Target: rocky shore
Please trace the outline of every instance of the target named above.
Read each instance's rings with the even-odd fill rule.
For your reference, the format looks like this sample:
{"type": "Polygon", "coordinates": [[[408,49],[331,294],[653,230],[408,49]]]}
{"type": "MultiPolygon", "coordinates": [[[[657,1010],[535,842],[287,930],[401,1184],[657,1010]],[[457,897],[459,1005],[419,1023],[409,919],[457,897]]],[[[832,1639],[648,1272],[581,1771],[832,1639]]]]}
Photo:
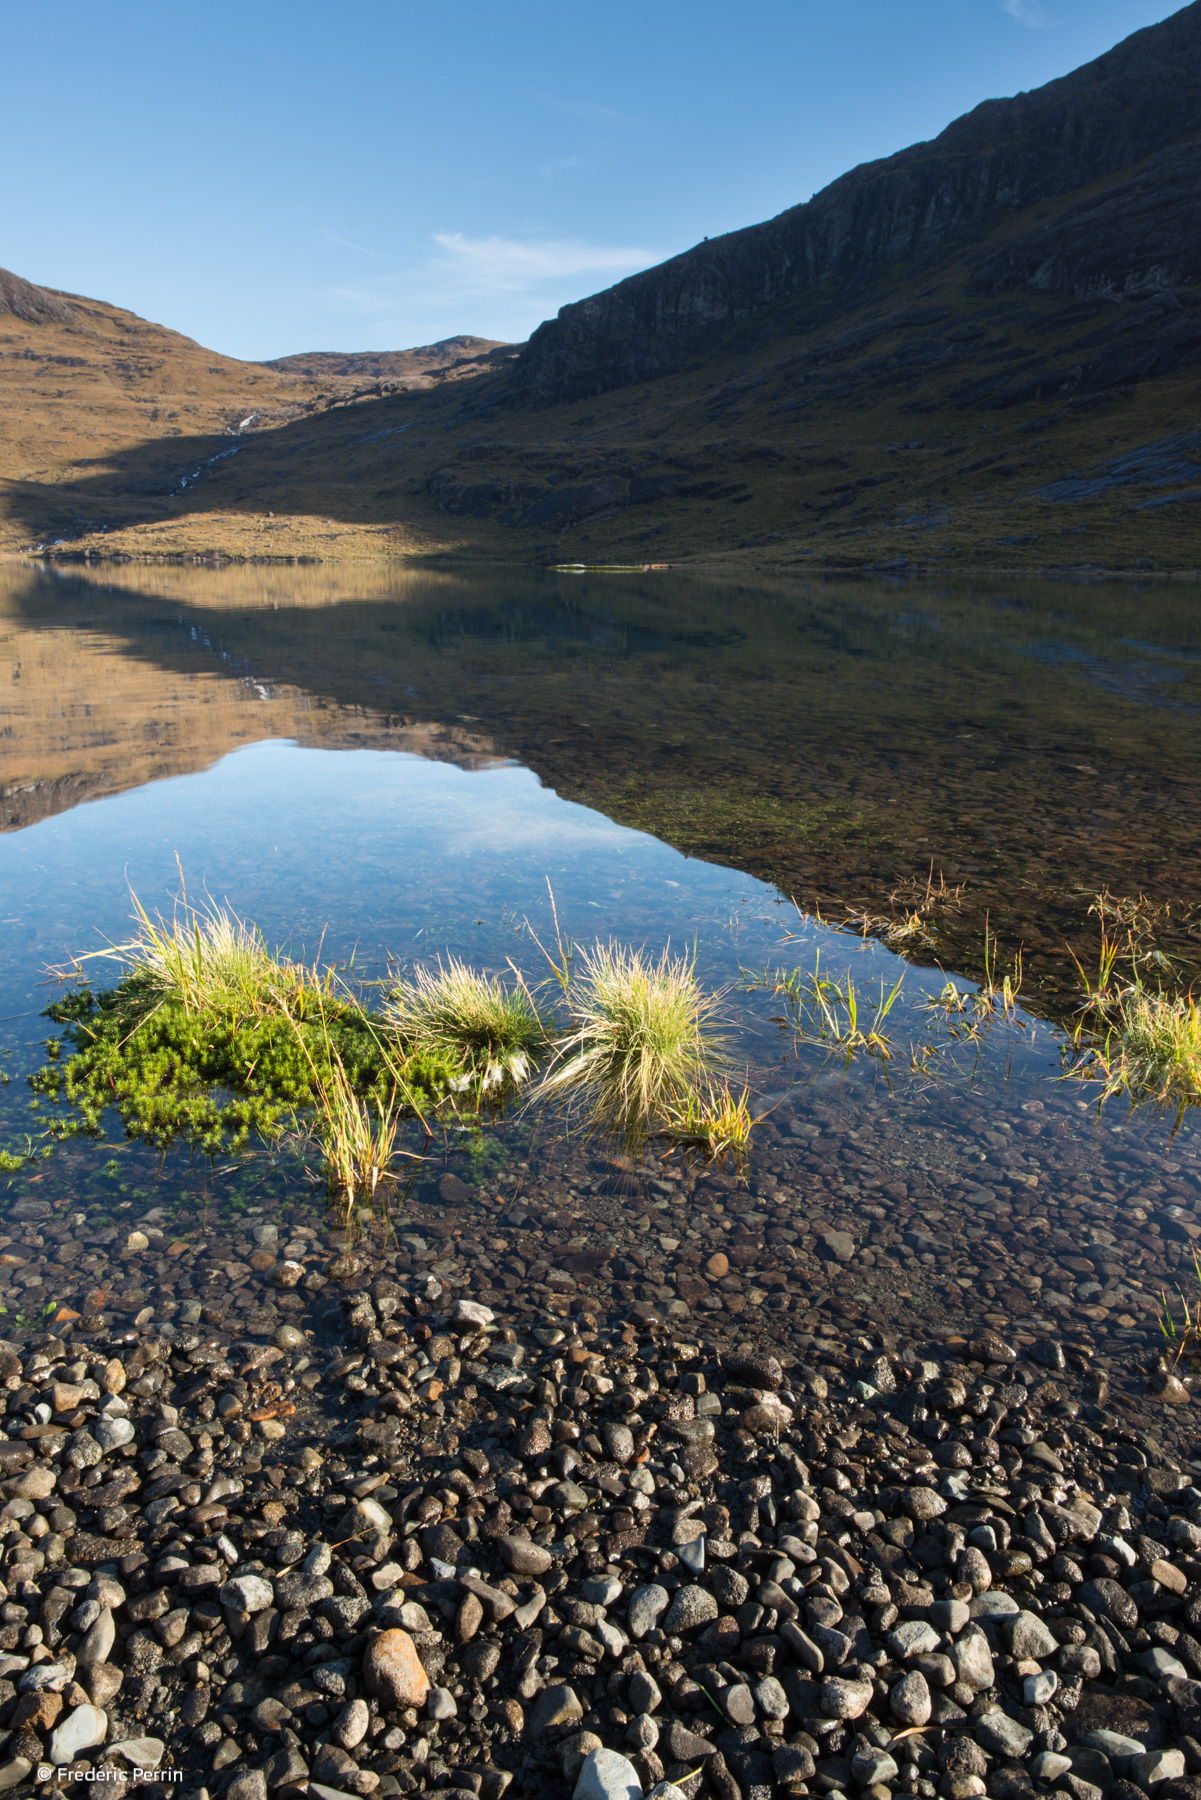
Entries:
{"type": "Polygon", "coordinates": [[[1017,1346],[992,1331],[947,1343],[798,1333],[787,1348],[716,1339],[691,1321],[601,1321],[591,1312],[519,1324],[469,1299],[440,1305],[379,1278],[259,1337],[171,1325],[72,1331],[0,1350],[7,1405],[0,1442],[5,1597],[0,1608],[0,1788],[70,1794],[76,1779],[123,1778],[220,1800],[381,1795],[630,1797],[844,1795],[850,1800],[1015,1800],[1056,1791],[1069,1800],[1201,1800],[1201,1471],[1105,1406],[1104,1385],[1049,1336],[1017,1346]]]}

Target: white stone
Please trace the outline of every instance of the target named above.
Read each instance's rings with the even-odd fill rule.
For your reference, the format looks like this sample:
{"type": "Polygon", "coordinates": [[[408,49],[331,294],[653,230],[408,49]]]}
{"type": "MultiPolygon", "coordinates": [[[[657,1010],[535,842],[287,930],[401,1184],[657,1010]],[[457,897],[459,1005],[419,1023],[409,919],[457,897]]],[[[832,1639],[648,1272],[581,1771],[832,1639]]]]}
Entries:
{"type": "Polygon", "coordinates": [[[657,1721],[648,1713],[644,1712],[635,1717],[626,1728],[626,1740],[634,1747],[641,1750],[654,1750],[658,1742],[660,1733],[657,1721]]]}
{"type": "Polygon", "coordinates": [[[600,1576],[587,1578],[581,1585],[581,1597],[587,1602],[597,1606],[611,1607],[622,1597],[623,1585],[615,1576],[600,1576]]]}
{"type": "Polygon", "coordinates": [[[67,1659],[54,1662],[46,1662],[28,1667],[17,1683],[20,1692],[41,1691],[62,1692],[72,1679],[77,1665],[76,1660],[70,1658],[68,1653],[67,1659]]]}
{"type": "Polygon", "coordinates": [[[993,1661],[988,1642],[981,1631],[961,1635],[952,1645],[949,1653],[959,1679],[966,1682],[979,1691],[991,1688],[994,1681],[993,1661]]]}
{"type": "Polygon", "coordinates": [[[1138,1655],[1135,1660],[1138,1667],[1158,1680],[1173,1677],[1188,1679],[1188,1671],[1184,1665],[1168,1651],[1161,1646],[1156,1646],[1151,1649],[1138,1655]]]}
{"type": "Polygon", "coordinates": [[[1071,1768],[1071,1759],[1056,1752],[1046,1751],[1036,1757],[1030,1767],[1035,1778],[1041,1782],[1052,1784],[1071,1768]]]}
{"type": "Polygon", "coordinates": [[[159,1767],[165,1754],[165,1743],[160,1739],[146,1736],[122,1740],[109,1746],[109,1754],[119,1754],[135,1767],[146,1769],[153,1769],[159,1767]]]}
{"type": "Polygon", "coordinates": [[[135,1426],[128,1418],[105,1416],[97,1419],[94,1425],[92,1434],[103,1452],[107,1454],[134,1441],[136,1434],[135,1426]]]}
{"type": "Polygon", "coordinates": [[[886,1751],[879,1749],[858,1753],[852,1758],[852,1771],[859,1786],[867,1786],[879,1783],[889,1784],[899,1775],[899,1767],[895,1759],[886,1751]]]}
{"type": "Polygon", "coordinates": [[[839,1719],[856,1719],[864,1713],[874,1697],[874,1690],[870,1682],[834,1677],[829,1677],[822,1683],[820,1691],[820,1702],[823,1714],[827,1717],[839,1719]]]}
{"type": "Polygon", "coordinates": [[[58,1724],[50,1738],[49,1761],[55,1765],[71,1763],[84,1751],[103,1744],[107,1735],[108,1721],[104,1710],[90,1705],[80,1705],[58,1724]]]}
{"type": "Polygon", "coordinates": [[[1177,1749],[1169,1748],[1144,1752],[1132,1758],[1130,1764],[1130,1777],[1141,1787],[1148,1790],[1161,1781],[1184,1778],[1186,1771],[1184,1751],[1177,1749]]]}
{"type": "Polygon", "coordinates": [[[634,1765],[625,1757],[611,1749],[601,1748],[590,1753],[580,1771],[573,1793],[573,1800],[642,1800],[643,1790],[634,1765]]]}
{"type": "Polygon", "coordinates": [[[427,1696],[426,1704],[429,1715],[436,1720],[446,1720],[457,1716],[457,1704],[453,1695],[447,1687],[432,1687],[427,1696]]]}
{"type": "Polygon", "coordinates": [[[346,1705],[337,1716],[331,1729],[331,1734],[339,1745],[348,1752],[353,1751],[366,1735],[370,1724],[370,1712],[366,1702],[360,1698],[355,1698],[346,1705]]]}
{"type": "Polygon", "coordinates": [[[703,1573],[705,1565],[705,1536],[700,1534],[690,1542],[678,1544],[674,1552],[681,1563],[691,1572],[698,1575],[703,1573]]]}
{"type": "Polygon", "coordinates": [[[271,1582],[259,1575],[249,1574],[229,1580],[220,1589],[219,1598],[222,1605],[236,1611],[251,1614],[263,1611],[273,1604],[274,1592],[271,1582]]]}
{"type": "Polygon", "coordinates": [[[621,1627],[606,1619],[598,1619],[593,1629],[593,1633],[603,1645],[607,1653],[616,1658],[620,1657],[629,1646],[629,1638],[621,1627]]]}
{"type": "Polygon", "coordinates": [[[1058,1690],[1059,1678],[1052,1670],[1025,1677],[1023,1685],[1023,1696],[1026,1706],[1046,1705],[1058,1690]]]}
{"type": "Polygon", "coordinates": [[[108,1655],[117,1639],[117,1625],[113,1622],[112,1607],[106,1606],[79,1647],[76,1659],[82,1669],[95,1669],[95,1664],[108,1662],[108,1655]]]}
{"type": "Polygon", "coordinates": [[[919,1655],[931,1654],[937,1651],[940,1642],[938,1634],[928,1622],[920,1620],[912,1620],[904,1623],[890,1633],[887,1640],[889,1648],[898,1662],[908,1660],[919,1655]]]}
{"type": "Polygon", "coordinates": [[[760,1714],[767,1719],[782,1720],[787,1717],[790,1709],[789,1700],[780,1682],[772,1676],[767,1676],[754,1686],[753,1690],[756,1707],[760,1714]]]}
{"type": "Polygon", "coordinates": [[[388,1592],[401,1584],[405,1571],[399,1563],[389,1562],[374,1569],[370,1576],[370,1585],[378,1592],[388,1592]]]}
{"type": "Polygon", "coordinates": [[[495,1314],[491,1309],[481,1303],[460,1299],[456,1303],[451,1316],[451,1325],[469,1324],[483,1329],[494,1322],[495,1314]]]}

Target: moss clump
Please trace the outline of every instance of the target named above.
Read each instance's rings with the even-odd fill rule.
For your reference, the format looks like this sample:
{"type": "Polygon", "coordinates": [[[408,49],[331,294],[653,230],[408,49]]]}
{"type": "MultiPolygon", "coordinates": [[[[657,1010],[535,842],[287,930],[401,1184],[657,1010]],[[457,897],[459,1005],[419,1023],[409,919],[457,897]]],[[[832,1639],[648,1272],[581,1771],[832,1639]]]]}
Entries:
{"type": "Polygon", "coordinates": [[[64,1029],[70,1054],[57,1051],[30,1080],[34,1091],[62,1108],[49,1127],[54,1137],[103,1136],[103,1115],[110,1106],[116,1110],[128,1136],[162,1148],[179,1139],[210,1156],[242,1148],[253,1135],[273,1142],[318,1108],[339,1064],[357,1098],[422,1116],[446,1097],[465,1074],[461,1060],[445,1049],[407,1050],[382,1036],[381,1023],[349,1003],[304,1009],[304,1017],[276,1009],[259,1015],[190,1011],[178,995],[167,995],[149,1006],[145,984],[136,974],[100,995],[84,988],[46,1010],[64,1029]]]}

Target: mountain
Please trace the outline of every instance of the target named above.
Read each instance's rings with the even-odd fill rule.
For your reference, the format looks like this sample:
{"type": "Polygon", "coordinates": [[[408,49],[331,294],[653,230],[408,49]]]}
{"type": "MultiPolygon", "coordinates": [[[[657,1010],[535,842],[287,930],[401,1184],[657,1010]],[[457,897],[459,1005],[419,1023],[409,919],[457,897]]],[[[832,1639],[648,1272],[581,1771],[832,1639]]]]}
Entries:
{"type": "Polygon", "coordinates": [[[0,547],[71,556],[318,558],[444,555],[542,561],[754,564],[783,570],[924,567],[1201,570],[1201,432],[1196,410],[1201,331],[1201,0],[1033,93],[983,103],[931,141],[853,171],[778,218],[702,245],[561,311],[520,348],[466,338],[414,351],[287,357],[262,366],[231,362],[123,312],[7,278],[9,317],[0,319],[0,547]]]}
{"type": "Polygon", "coordinates": [[[1131,170],[1130,179],[1113,191],[1091,196],[973,266],[968,290],[986,294],[1014,288],[1110,300],[1194,283],[1201,273],[1200,145],[1191,140],[1201,128],[1201,5],[1193,4],[1163,23],[1138,32],[1092,63],[1035,91],[979,105],[933,140],[849,172],[812,199],[765,223],[712,240],[561,312],[535,332],[519,363],[518,382],[525,405],[547,405],[589,397],[677,368],[700,346],[714,346],[731,327],[795,296],[809,302],[789,322],[846,305],[889,271],[935,257],[1025,209],[1131,170]]]}
{"type": "Polygon", "coordinates": [[[453,368],[463,371],[470,364],[472,373],[484,373],[490,366],[501,366],[513,357],[514,347],[498,341],[460,335],[429,345],[402,351],[345,353],[329,352],[300,353],[274,359],[263,366],[289,374],[298,374],[323,383],[333,379],[399,381],[430,385],[431,371],[441,372],[453,368]]]}

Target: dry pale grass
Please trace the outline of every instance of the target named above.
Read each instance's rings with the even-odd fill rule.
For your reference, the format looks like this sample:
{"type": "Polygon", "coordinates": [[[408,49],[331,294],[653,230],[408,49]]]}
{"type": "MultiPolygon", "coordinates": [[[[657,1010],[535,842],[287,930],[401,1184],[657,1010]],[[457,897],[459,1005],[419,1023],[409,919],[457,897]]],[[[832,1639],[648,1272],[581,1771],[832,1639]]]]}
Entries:
{"type": "Polygon", "coordinates": [[[445,1050],[462,1057],[476,1074],[484,1091],[509,1083],[518,1085],[530,1077],[537,1054],[547,1046],[547,1035],[532,998],[522,982],[508,988],[499,978],[478,973],[453,955],[433,968],[420,967],[410,979],[396,983],[385,1004],[384,1014],[389,1023],[417,1049],[445,1050]]]}
{"type": "Polygon", "coordinates": [[[580,952],[567,990],[573,1025],[554,1045],[554,1059],[538,1090],[545,1096],[563,1096],[583,1110],[589,1129],[600,1134],[617,1132],[634,1144],[665,1125],[671,1113],[714,1076],[721,1062],[721,1043],[711,1026],[721,997],[701,987],[692,960],[666,952],[655,962],[645,952],[609,943],[580,952]]]}

